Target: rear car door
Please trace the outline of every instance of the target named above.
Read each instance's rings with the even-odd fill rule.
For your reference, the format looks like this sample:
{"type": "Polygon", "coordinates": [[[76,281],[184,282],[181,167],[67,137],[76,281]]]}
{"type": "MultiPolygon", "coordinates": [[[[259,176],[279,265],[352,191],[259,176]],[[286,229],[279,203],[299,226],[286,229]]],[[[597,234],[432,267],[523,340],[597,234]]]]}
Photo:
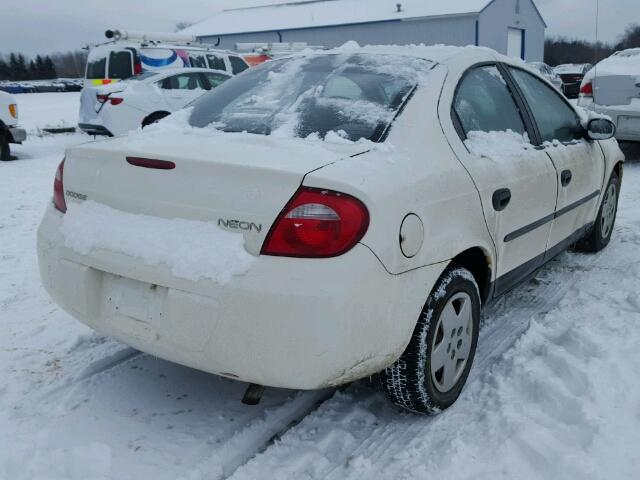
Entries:
{"type": "Polygon", "coordinates": [[[497,65],[484,65],[473,68],[467,72],[459,84],[452,107],[453,120],[463,143],[451,142],[460,160],[473,179],[479,191],[486,222],[496,248],[497,257],[495,293],[501,294],[507,291],[542,264],[555,208],[557,188],[556,174],[552,163],[546,153],[535,149],[528,142],[531,126],[520,102],[513,97],[511,89],[497,65]],[[500,139],[520,137],[524,147],[519,151],[503,147],[500,139]],[[473,139],[480,137],[490,145],[495,140],[495,144],[484,152],[478,152],[473,139]]]}
{"type": "Polygon", "coordinates": [[[595,219],[601,189],[604,181],[605,167],[605,160],[602,150],[597,142],[587,140],[584,129],[576,112],[562,96],[542,81],[525,71],[511,67],[510,72],[529,107],[536,127],[541,149],[551,158],[557,174],[558,186],[557,203],[548,246],[551,255],[569,246],[575,236],[580,236],[581,230],[595,219]]]}
{"type": "Polygon", "coordinates": [[[165,99],[173,109],[180,109],[206,92],[205,81],[202,77],[199,72],[190,72],[170,76],[165,78],[159,82],[159,86],[162,90],[162,94],[165,99]]]}

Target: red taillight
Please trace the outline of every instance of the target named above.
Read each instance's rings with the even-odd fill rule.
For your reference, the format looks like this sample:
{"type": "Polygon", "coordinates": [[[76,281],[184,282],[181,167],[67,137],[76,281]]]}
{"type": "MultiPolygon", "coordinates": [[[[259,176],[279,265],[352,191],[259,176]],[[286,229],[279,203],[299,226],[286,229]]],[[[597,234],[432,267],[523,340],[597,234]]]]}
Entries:
{"type": "Polygon", "coordinates": [[[140,62],[136,62],[134,65],[134,75],[140,75],[142,72],[142,65],[140,62]]]}
{"type": "Polygon", "coordinates": [[[593,95],[593,86],[591,82],[582,85],[580,91],[580,95],[588,97],[592,97],[593,95]]]}
{"type": "Polygon", "coordinates": [[[66,213],[67,208],[65,199],[64,194],[63,179],[64,167],[64,159],[58,167],[56,173],[54,182],[54,186],[53,201],[55,208],[62,212],[62,213],[66,213]]]}
{"type": "Polygon", "coordinates": [[[369,214],[365,205],[359,200],[349,195],[333,191],[305,187],[301,187],[290,201],[274,223],[266,239],[261,252],[264,255],[315,258],[324,258],[342,255],[355,246],[362,238],[366,232],[369,224],[369,214]]]}
{"type": "Polygon", "coordinates": [[[102,104],[106,103],[108,101],[113,105],[117,105],[121,104],[124,100],[123,98],[115,97],[110,97],[110,94],[97,94],[96,97],[98,102],[102,104]]]}

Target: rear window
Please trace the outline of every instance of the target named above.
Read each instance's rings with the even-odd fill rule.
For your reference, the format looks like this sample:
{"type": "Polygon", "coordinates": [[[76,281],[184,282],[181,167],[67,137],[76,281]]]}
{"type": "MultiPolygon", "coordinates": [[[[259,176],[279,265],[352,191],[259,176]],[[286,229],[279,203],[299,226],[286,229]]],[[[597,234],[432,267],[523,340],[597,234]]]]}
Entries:
{"type": "Polygon", "coordinates": [[[101,58],[96,58],[92,59],[90,58],[87,65],[86,79],[106,79],[106,57],[101,58]]]}
{"type": "Polygon", "coordinates": [[[132,53],[129,51],[119,51],[117,52],[111,52],[109,59],[109,78],[116,79],[125,79],[130,77],[133,75],[132,66],[132,53]]]}
{"type": "Polygon", "coordinates": [[[340,54],[289,58],[263,64],[227,81],[197,101],[189,121],[192,126],[202,128],[210,126],[226,132],[246,132],[265,135],[277,134],[300,137],[315,135],[324,138],[330,131],[354,142],[362,138],[381,142],[385,132],[413,89],[433,66],[430,61],[387,55],[340,54]]]}
{"type": "Polygon", "coordinates": [[[246,62],[240,58],[235,56],[230,56],[229,58],[231,65],[233,74],[236,75],[244,71],[249,68],[246,62]]]}

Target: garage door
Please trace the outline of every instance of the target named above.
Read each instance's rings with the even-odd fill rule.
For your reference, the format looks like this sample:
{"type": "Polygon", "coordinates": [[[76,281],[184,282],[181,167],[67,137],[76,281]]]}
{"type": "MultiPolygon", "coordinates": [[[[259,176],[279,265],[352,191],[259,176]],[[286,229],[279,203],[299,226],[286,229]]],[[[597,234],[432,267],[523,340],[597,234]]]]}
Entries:
{"type": "Polygon", "coordinates": [[[520,29],[512,28],[508,28],[508,42],[507,55],[511,57],[524,59],[524,30],[520,29]]]}

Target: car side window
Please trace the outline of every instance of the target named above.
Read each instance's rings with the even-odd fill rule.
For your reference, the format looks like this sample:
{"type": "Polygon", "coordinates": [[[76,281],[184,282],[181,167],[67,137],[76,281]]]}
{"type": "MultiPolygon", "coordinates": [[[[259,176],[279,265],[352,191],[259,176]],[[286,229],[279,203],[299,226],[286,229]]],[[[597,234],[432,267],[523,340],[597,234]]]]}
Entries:
{"type": "Polygon", "coordinates": [[[531,109],[532,113],[540,131],[541,139],[544,142],[557,140],[561,142],[570,142],[584,137],[582,131],[579,117],[573,109],[561,98],[560,94],[543,82],[532,75],[522,70],[512,68],[511,72],[531,109]]]}
{"type": "Polygon", "coordinates": [[[229,60],[231,64],[233,74],[236,75],[244,71],[249,68],[245,61],[240,58],[236,56],[229,56],[229,60]]]}
{"type": "Polygon", "coordinates": [[[203,82],[198,73],[188,73],[184,74],[176,75],[163,79],[160,86],[164,89],[173,90],[179,89],[180,90],[187,90],[204,89],[203,82]]]}
{"type": "Polygon", "coordinates": [[[201,55],[189,54],[190,64],[191,62],[191,67],[198,68],[207,68],[205,57],[201,55]]]}
{"type": "Polygon", "coordinates": [[[504,78],[496,66],[490,65],[474,68],[467,72],[460,84],[454,102],[454,108],[465,134],[474,131],[491,132],[495,131],[500,132],[510,130],[522,134],[526,133],[523,118],[504,78]]]}
{"type": "Polygon", "coordinates": [[[209,63],[209,68],[215,70],[226,71],[226,67],[225,62],[223,58],[212,54],[207,54],[207,59],[209,63]]]}
{"type": "Polygon", "coordinates": [[[209,84],[207,89],[215,88],[227,80],[228,80],[229,77],[227,76],[215,73],[206,73],[204,74],[209,84]]]}

